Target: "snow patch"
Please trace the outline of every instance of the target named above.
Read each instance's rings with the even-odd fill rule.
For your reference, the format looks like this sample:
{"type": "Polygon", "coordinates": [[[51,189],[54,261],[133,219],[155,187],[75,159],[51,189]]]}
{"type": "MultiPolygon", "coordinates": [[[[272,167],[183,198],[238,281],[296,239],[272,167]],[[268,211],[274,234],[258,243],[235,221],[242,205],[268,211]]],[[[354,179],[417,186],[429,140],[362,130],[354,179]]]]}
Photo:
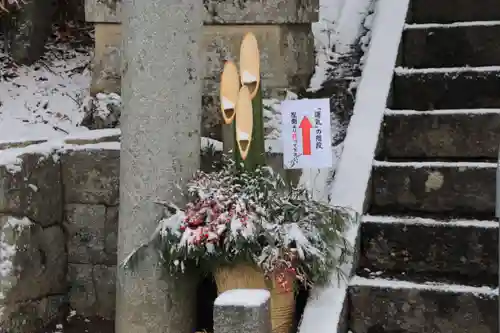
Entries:
{"type": "Polygon", "coordinates": [[[395,68],[395,73],[398,75],[426,74],[442,74],[465,73],[475,73],[496,72],[500,72],[500,66],[489,66],[471,67],[467,66],[459,67],[454,67],[432,68],[408,68],[399,66],[395,68]]]}
{"type": "Polygon", "coordinates": [[[397,162],[381,161],[373,160],[373,167],[382,167],[405,168],[455,168],[472,169],[495,168],[497,167],[497,163],[481,162],[442,162],[438,161],[426,162],[397,162]]]}
{"type": "Polygon", "coordinates": [[[76,144],[69,144],[65,145],[58,150],[60,152],[66,151],[70,151],[93,150],[93,151],[98,150],[120,150],[120,142],[99,142],[101,143],[89,144],[84,144],[80,145],[76,144]]]}
{"type": "Polygon", "coordinates": [[[32,222],[26,217],[20,219],[10,216],[9,215],[0,230],[0,318],[1,318],[4,310],[3,301],[7,296],[8,292],[12,286],[14,270],[13,261],[18,249],[17,245],[12,243],[16,238],[16,234],[19,234],[22,230],[31,226],[32,222]],[[8,233],[11,236],[7,236],[8,233]]]}
{"type": "Polygon", "coordinates": [[[479,115],[496,114],[500,114],[500,109],[448,109],[420,111],[416,110],[395,110],[387,109],[384,114],[387,116],[405,116],[436,115],[479,115]]]}
{"type": "Polygon", "coordinates": [[[298,99],[298,95],[288,90],[286,90],[286,94],[283,100],[280,99],[272,98],[272,99],[263,99],[263,118],[264,118],[265,136],[266,139],[278,139],[281,140],[281,104],[283,100],[295,100],[298,99]]]}
{"type": "Polygon", "coordinates": [[[201,137],[201,149],[204,150],[208,149],[212,149],[216,151],[222,151],[223,149],[223,144],[222,142],[211,138],[205,137],[201,137]]]}
{"type": "Polygon", "coordinates": [[[120,129],[116,128],[112,128],[114,129],[104,129],[92,130],[80,133],[72,134],[68,135],[64,137],[64,141],[77,140],[97,140],[112,137],[120,137],[121,133],[120,129]]]}
{"type": "Polygon", "coordinates": [[[453,28],[464,27],[487,26],[495,26],[500,25],[500,21],[471,21],[467,22],[457,22],[446,24],[433,23],[423,24],[405,24],[405,30],[420,29],[442,29],[453,28]]]}
{"type": "MultiPolygon", "coordinates": [[[[57,46],[49,44],[47,52],[42,59],[31,66],[16,66],[7,55],[0,52],[0,141],[24,140],[61,137],[74,132],[83,132],[89,129],[78,126],[83,116],[82,106],[85,99],[89,94],[91,75],[89,64],[92,56],[90,50],[83,49],[76,51],[71,46],[59,44],[57,46]]],[[[2,47],[0,40],[0,51],[2,47]]]]}
{"type": "Polygon", "coordinates": [[[103,94],[105,93],[98,93],[95,98],[96,102],[96,115],[103,119],[105,119],[109,116],[111,111],[110,110],[108,106],[108,105],[112,105],[117,107],[121,107],[121,96],[115,93],[103,94]]]}
{"type": "Polygon", "coordinates": [[[20,148],[16,148],[4,150],[0,152],[0,166],[4,166],[6,170],[14,174],[20,172],[22,169],[22,165],[23,161],[21,157],[26,154],[36,154],[41,155],[40,158],[42,160],[47,159],[51,157],[55,159],[54,161],[57,162],[58,157],[55,156],[56,151],[61,148],[63,145],[62,141],[57,141],[53,142],[47,142],[39,144],[31,145],[24,147],[20,148]]]}
{"type": "Polygon", "coordinates": [[[265,146],[266,152],[273,153],[283,153],[283,143],[281,139],[268,139],[270,140],[265,140],[265,146]]]}
{"type": "Polygon", "coordinates": [[[489,228],[498,229],[500,224],[496,221],[478,220],[461,220],[457,219],[449,220],[437,220],[428,218],[412,217],[384,216],[380,216],[364,215],[362,218],[363,223],[377,223],[398,224],[419,225],[428,226],[463,227],[468,227],[489,228]]]}
{"type": "Polygon", "coordinates": [[[404,281],[391,279],[375,278],[368,278],[356,276],[351,279],[350,284],[352,286],[363,286],[393,289],[429,290],[447,293],[467,293],[482,296],[486,296],[493,297],[499,295],[498,288],[495,289],[487,286],[476,287],[463,285],[432,282],[424,283],[416,283],[408,281],[404,281]]]}
{"type": "Polygon", "coordinates": [[[227,306],[250,307],[255,308],[260,306],[266,303],[270,298],[270,293],[268,290],[260,289],[235,289],[226,291],[216,298],[214,305],[217,306],[227,306]]]}
{"type": "Polygon", "coordinates": [[[368,13],[373,0],[320,0],[319,11],[319,21],[312,24],[312,29],[315,40],[316,58],[316,66],[315,71],[310,83],[310,91],[315,91],[320,89],[323,83],[327,80],[327,76],[330,70],[337,68],[336,64],[340,58],[351,53],[355,44],[363,29],[363,21],[368,13]]]}
{"type": "MultiPolygon", "coordinates": [[[[343,143],[341,143],[332,147],[333,156],[332,168],[326,169],[302,169],[302,173],[299,181],[299,185],[307,189],[315,200],[327,202],[329,193],[331,192],[331,188],[337,165],[343,150],[343,143]]],[[[336,128],[332,130],[332,134],[339,130],[336,128]]]]}
{"type": "MultiPolygon", "coordinates": [[[[410,0],[378,0],[374,20],[371,44],[369,48],[363,73],[359,86],[354,110],[344,143],[344,150],[337,167],[337,175],[334,180],[330,196],[330,202],[335,205],[350,208],[359,213],[363,213],[366,191],[371,173],[374,154],[386,105],[387,99],[390,89],[401,37],[410,0]]],[[[330,285],[324,288],[313,288],[309,302],[305,309],[299,333],[336,332],[341,315],[348,285],[345,281],[338,281],[336,273],[332,278],[330,285]]],[[[355,225],[347,231],[346,238],[351,244],[355,243],[359,226],[355,225]]],[[[352,257],[341,269],[350,277],[353,269],[352,257]]]]}

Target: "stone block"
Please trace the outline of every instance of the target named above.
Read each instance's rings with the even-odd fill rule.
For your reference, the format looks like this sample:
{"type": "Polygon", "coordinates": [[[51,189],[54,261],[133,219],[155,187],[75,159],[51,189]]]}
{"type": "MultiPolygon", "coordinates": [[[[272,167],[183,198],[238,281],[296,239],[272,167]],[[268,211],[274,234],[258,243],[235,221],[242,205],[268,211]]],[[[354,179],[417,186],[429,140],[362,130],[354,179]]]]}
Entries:
{"type": "MultiPolygon", "coordinates": [[[[106,251],[107,239],[107,208],[103,205],[70,204],[65,207],[65,220],[64,224],[68,238],[67,249],[68,247],[68,259],[70,263],[93,264],[97,264],[101,263],[112,264],[116,264],[116,252],[110,253],[106,251]]],[[[110,220],[110,225],[114,222],[110,220]]]]}
{"type": "Polygon", "coordinates": [[[96,265],[93,269],[93,278],[95,282],[96,301],[95,310],[95,314],[100,317],[111,320],[115,317],[116,284],[116,266],[110,266],[96,265]]]}
{"type": "Polygon", "coordinates": [[[457,160],[476,159],[480,158],[493,160],[497,159],[500,140],[500,112],[474,113],[439,114],[420,114],[386,115],[384,119],[383,134],[381,145],[382,149],[381,153],[384,157],[394,159],[418,159],[431,157],[438,159],[457,160]]]}
{"type": "Polygon", "coordinates": [[[449,216],[475,217],[488,219],[494,218],[495,206],[495,183],[496,169],[494,164],[484,164],[465,163],[456,165],[443,163],[425,165],[400,163],[399,166],[383,165],[375,166],[372,175],[372,202],[371,211],[375,213],[399,213],[408,215],[426,213],[436,213],[449,216]]]}
{"type": "Polygon", "coordinates": [[[116,263],[117,257],[118,230],[119,214],[119,207],[107,207],[106,212],[106,216],[104,233],[105,237],[105,245],[104,250],[111,260],[112,263],[116,263]]]}
{"type": "Polygon", "coordinates": [[[366,285],[354,286],[349,286],[350,319],[349,328],[352,332],[361,333],[381,332],[404,333],[452,332],[457,333],[498,333],[498,314],[499,310],[498,295],[478,294],[473,292],[449,290],[433,290],[429,288],[392,288],[388,283],[387,287],[366,285]]]}
{"type": "Polygon", "coordinates": [[[83,146],[80,150],[68,151],[61,156],[62,170],[62,177],[64,186],[65,202],[69,204],[73,203],[96,204],[103,204],[109,206],[117,205],[119,197],[119,159],[120,151],[112,149],[87,149],[83,146]]]}
{"type": "Polygon", "coordinates": [[[92,63],[92,75],[91,94],[95,95],[100,92],[109,93],[119,93],[121,89],[121,67],[122,35],[121,25],[117,24],[102,24],[100,23],[95,25],[95,42],[94,55],[92,63]]]}
{"type": "MultiPolygon", "coordinates": [[[[12,273],[15,277],[15,281],[11,286],[7,296],[8,302],[21,302],[39,298],[46,295],[62,294],[65,293],[67,287],[65,277],[67,261],[67,256],[65,248],[65,238],[61,226],[55,226],[43,229],[39,225],[33,224],[31,226],[22,230],[16,238],[15,244],[17,248],[16,253],[12,259],[13,270],[12,273]]],[[[4,224],[13,217],[6,216],[0,216],[0,224],[4,224]]],[[[6,232],[4,228],[2,232],[6,232]]]]}
{"type": "MultiPolygon", "coordinates": [[[[310,24],[297,24],[293,25],[223,25],[205,26],[202,47],[206,53],[206,61],[203,74],[204,79],[202,125],[202,135],[221,140],[221,122],[219,98],[219,92],[220,76],[225,60],[232,59],[237,61],[239,57],[240,46],[243,36],[248,32],[253,32],[258,39],[261,53],[261,64],[263,92],[264,97],[280,97],[284,95],[285,89],[298,90],[307,88],[315,67],[314,44],[310,24]]],[[[95,52],[91,88],[91,93],[94,95],[100,92],[121,94],[121,65],[120,61],[121,39],[121,24],[96,24],[95,52]]]]}
{"type": "Polygon", "coordinates": [[[409,29],[404,31],[402,47],[404,67],[417,68],[456,67],[467,66],[487,66],[500,65],[500,46],[497,42],[497,36],[500,35],[500,24],[498,25],[482,25],[465,27],[443,28],[409,29]]]}
{"type": "Polygon", "coordinates": [[[271,333],[270,304],[270,294],[268,290],[250,289],[237,289],[227,291],[218,296],[214,304],[214,333],[244,333],[248,332],[261,333],[271,333]]]}
{"type": "Polygon", "coordinates": [[[444,109],[496,108],[500,108],[500,72],[494,71],[475,72],[473,71],[465,71],[457,73],[442,73],[438,72],[428,73],[398,73],[394,76],[392,100],[391,108],[396,109],[425,110],[444,109]]]}
{"type": "Polygon", "coordinates": [[[315,63],[314,50],[314,42],[310,25],[306,24],[299,25],[232,25],[206,26],[204,30],[203,47],[206,51],[207,57],[205,69],[204,94],[218,96],[218,91],[220,80],[220,75],[225,60],[231,59],[238,63],[241,42],[245,34],[250,32],[254,33],[258,41],[261,57],[262,88],[272,90],[290,88],[305,88],[308,83],[306,77],[312,75],[315,63]]]}
{"type": "Polygon", "coordinates": [[[68,279],[69,289],[68,296],[70,308],[76,311],[77,314],[83,316],[90,317],[95,315],[95,308],[97,301],[97,297],[95,285],[93,278],[93,265],[89,264],[68,264],[68,279]]]}
{"type": "MultiPolygon", "coordinates": [[[[248,0],[244,1],[234,0],[211,0],[203,2],[204,6],[204,24],[256,24],[254,23],[265,24],[304,23],[315,22],[318,20],[319,4],[319,0],[270,0],[266,1],[258,0],[248,0]]],[[[121,23],[122,7],[122,2],[117,0],[85,0],[85,14],[87,22],[108,23],[121,23]]]]}
{"type": "Polygon", "coordinates": [[[432,0],[412,0],[410,4],[409,14],[410,22],[417,23],[450,23],[466,21],[489,21],[500,20],[500,7],[497,0],[442,0],[438,1],[432,0]]]}
{"type": "MultiPolygon", "coordinates": [[[[265,96],[278,95],[280,90],[306,88],[315,66],[314,43],[310,25],[306,24],[296,25],[227,25],[205,26],[202,47],[206,53],[206,63],[204,69],[204,96],[218,96],[221,71],[225,60],[232,59],[237,61],[239,57],[240,46],[243,36],[248,32],[253,32],[258,40],[261,54],[261,69],[263,85],[265,96]]],[[[120,62],[121,36],[121,25],[115,24],[97,24],[93,76],[91,86],[91,90],[93,94],[100,92],[120,94],[121,68],[120,62]]],[[[206,99],[203,105],[211,103],[206,99]]]]}
{"type": "Polygon", "coordinates": [[[6,332],[28,332],[45,332],[45,327],[61,317],[61,314],[66,304],[66,295],[51,295],[43,298],[13,304],[9,307],[2,310],[4,310],[1,322],[1,328],[6,330],[6,332]]]}
{"type": "Polygon", "coordinates": [[[394,222],[388,223],[374,221],[361,223],[361,250],[359,264],[359,270],[367,269],[372,272],[386,271],[395,274],[401,274],[411,278],[417,277],[427,281],[431,277],[433,281],[439,281],[470,285],[496,285],[498,281],[498,228],[476,225],[471,225],[466,223],[462,226],[442,224],[428,224],[404,223],[405,218],[400,218],[401,223],[394,222]]]}
{"type": "Polygon", "coordinates": [[[56,155],[33,153],[27,153],[18,156],[15,163],[7,165],[0,165],[0,213],[17,215],[18,216],[26,216],[31,220],[45,227],[56,224],[61,223],[62,219],[62,190],[60,166],[56,155]]]}

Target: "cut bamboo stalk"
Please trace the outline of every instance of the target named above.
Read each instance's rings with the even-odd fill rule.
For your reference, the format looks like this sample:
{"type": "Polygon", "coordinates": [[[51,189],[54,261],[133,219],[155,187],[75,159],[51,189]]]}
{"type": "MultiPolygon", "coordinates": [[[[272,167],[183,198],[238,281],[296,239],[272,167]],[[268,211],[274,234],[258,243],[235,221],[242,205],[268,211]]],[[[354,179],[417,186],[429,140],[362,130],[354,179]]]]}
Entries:
{"type": "Polygon", "coordinates": [[[260,58],[258,44],[256,37],[253,33],[247,33],[244,37],[240,49],[240,75],[241,85],[246,85],[249,89],[251,100],[255,97],[258,91],[260,84],[260,58]]]}
{"type": "Polygon", "coordinates": [[[224,66],[223,71],[221,76],[220,93],[220,100],[222,116],[226,125],[231,124],[235,116],[235,106],[238,99],[238,95],[240,88],[240,82],[237,68],[235,64],[231,61],[227,61],[224,66]]]}
{"type": "Polygon", "coordinates": [[[261,166],[266,165],[265,144],[264,134],[265,132],[264,127],[263,106],[262,97],[262,93],[261,84],[257,88],[257,92],[252,100],[253,122],[253,127],[252,144],[247,161],[251,169],[255,169],[257,166],[261,166]]]}
{"type": "Polygon", "coordinates": [[[253,117],[252,102],[249,90],[247,86],[242,86],[239,93],[238,98],[236,105],[236,121],[236,139],[240,154],[243,161],[245,161],[248,155],[251,145],[252,141],[253,123],[253,117]]]}

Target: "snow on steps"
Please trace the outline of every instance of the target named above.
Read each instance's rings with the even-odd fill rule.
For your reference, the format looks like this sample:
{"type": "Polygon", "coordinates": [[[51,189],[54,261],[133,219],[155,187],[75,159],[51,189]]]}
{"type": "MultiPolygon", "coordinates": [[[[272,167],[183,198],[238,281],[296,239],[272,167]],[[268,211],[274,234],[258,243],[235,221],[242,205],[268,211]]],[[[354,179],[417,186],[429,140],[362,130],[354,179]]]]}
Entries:
{"type": "MultiPolygon", "coordinates": [[[[358,213],[363,213],[372,167],[373,160],[383,117],[391,87],[392,78],[409,3],[409,0],[378,0],[374,20],[371,44],[366,57],[366,62],[358,89],[353,113],[344,143],[344,149],[336,171],[336,175],[330,195],[332,204],[351,208],[358,213]]],[[[345,281],[338,282],[335,273],[329,285],[312,289],[312,294],[305,309],[299,329],[299,333],[315,333],[319,332],[330,333],[340,332],[346,330],[347,320],[346,296],[348,287],[345,281]]],[[[355,244],[360,226],[356,225],[349,230],[347,237],[351,243],[355,244]]],[[[346,274],[350,276],[355,265],[354,258],[350,258],[343,268],[346,274]]]]}
{"type": "Polygon", "coordinates": [[[438,68],[411,68],[399,67],[395,69],[393,96],[390,107],[394,109],[408,109],[421,110],[444,109],[491,108],[500,108],[500,66],[483,66],[481,67],[460,67],[438,68]]]}
{"type": "Polygon", "coordinates": [[[464,22],[442,23],[411,23],[404,26],[405,31],[414,29],[418,30],[437,29],[446,29],[463,27],[492,26],[500,26],[500,19],[495,21],[468,21],[464,22]]]}
{"type": "Polygon", "coordinates": [[[498,288],[484,287],[475,287],[463,285],[431,282],[427,283],[417,283],[393,279],[373,278],[367,278],[356,276],[350,281],[349,292],[351,309],[350,328],[352,332],[383,332],[400,333],[404,332],[467,333],[498,333],[498,313],[499,309],[498,296],[498,288]]]}
{"type": "Polygon", "coordinates": [[[455,67],[450,67],[426,68],[414,68],[402,67],[400,66],[395,68],[395,74],[400,75],[425,74],[446,74],[475,73],[479,73],[500,72],[500,66],[481,66],[473,67],[469,66],[455,67]]]}
{"type": "Polygon", "coordinates": [[[487,284],[498,287],[498,222],[494,221],[466,220],[438,220],[412,217],[380,216],[373,216],[365,215],[361,226],[360,263],[358,267],[358,274],[363,276],[366,271],[370,272],[377,271],[395,275],[402,275],[414,281],[442,281],[475,285],[487,284]]]}
{"type": "Polygon", "coordinates": [[[496,197],[495,191],[496,163],[476,162],[396,162],[374,161],[372,179],[372,199],[370,211],[375,214],[384,214],[388,213],[421,215],[430,214],[439,214],[439,216],[459,216],[467,218],[474,217],[489,219],[494,218],[496,197]]]}
{"type": "Polygon", "coordinates": [[[409,12],[409,22],[414,23],[451,23],[461,21],[479,21],[500,20],[500,6],[498,6],[498,0],[412,0],[409,12]]]}
{"type": "Polygon", "coordinates": [[[496,108],[484,108],[480,109],[447,109],[427,110],[423,111],[415,110],[402,110],[386,109],[384,114],[387,116],[409,116],[418,115],[422,116],[429,115],[490,115],[488,114],[500,115],[500,109],[496,108]]]}
{"type": "Polygon", "coordinates": [[[500,142],[500,109],[461,109],[457,110],[432,110],[428,111],[408,110],[385,110],[383,134],[379,144],[377,156],[382,156],[386,159],[408,160],[413,159],[424,159],[469,160],[496,161],[498,156],[498,146],[500,142]]]}
{"type": "Polygon", "coordinates": [[[403,34],[402,57],[404,61],[404,66],[416,68],[439,67],[476,66],[481,66],[500,65],[500,45],[496,37],[500,34],[500,21],[492,21],[490,22],[463,22],[445,25],[421,25],[417,24],[407,25],[403,34]]]}

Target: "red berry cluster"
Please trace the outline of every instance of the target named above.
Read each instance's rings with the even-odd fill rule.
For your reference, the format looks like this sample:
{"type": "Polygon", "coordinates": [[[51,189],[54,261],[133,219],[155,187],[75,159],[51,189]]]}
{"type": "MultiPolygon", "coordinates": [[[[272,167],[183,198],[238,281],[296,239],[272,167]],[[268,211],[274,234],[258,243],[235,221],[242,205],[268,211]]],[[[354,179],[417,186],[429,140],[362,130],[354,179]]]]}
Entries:
{"type": "Polygon", "coordinates": [[[200,245],[210,243],[215,244],[220,242],[223,234],[228,228],[234,218],[238,219],[243,227],[247,226],[248,212],[244,209],[237,209],[236,203],[230,200],[224,202],[218,201],[212,198],[199,199],[196,203],[189,203],[186,207],[184,220],[180,227],[180,232],[188,232],[192,237],[188,238],[190,243],[196,245],[200,245]]]}
{"type": "Polygon", "coordinates": [[[293,291],[294,282],[296,278],[297,273],[294,267],[289,267],[275,273],[275,278],[278,285],[282,290],[286,292],[290,292],[293,291]]]}

